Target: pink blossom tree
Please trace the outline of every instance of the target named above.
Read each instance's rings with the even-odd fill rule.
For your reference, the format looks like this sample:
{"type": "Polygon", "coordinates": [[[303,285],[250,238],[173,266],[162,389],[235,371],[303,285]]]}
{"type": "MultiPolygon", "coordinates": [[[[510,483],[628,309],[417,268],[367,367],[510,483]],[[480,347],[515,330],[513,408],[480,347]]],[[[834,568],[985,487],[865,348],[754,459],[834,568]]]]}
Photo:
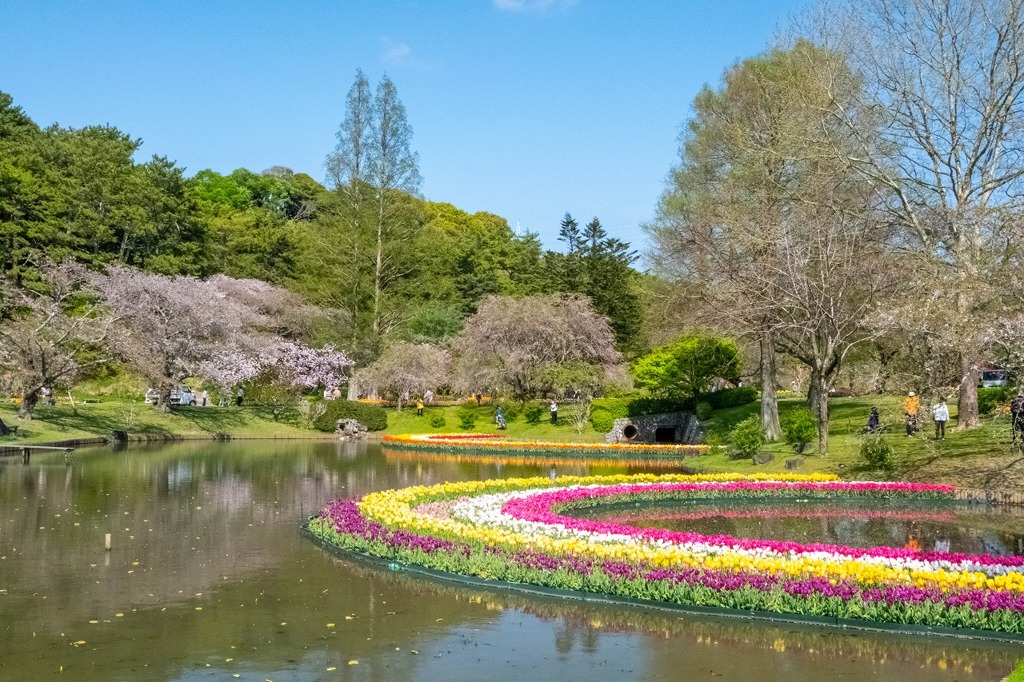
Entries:
{"type": "Polygon", "coordinates": [[[420,396],[428,389],[432,390],[448,383],[451,364],[451,359],[448,351],[430,344],[399,343],[388,348],[374,364],[357,372],[356,379],[360,387],[395,398],[400,406],[405,396],[420,396]]]}

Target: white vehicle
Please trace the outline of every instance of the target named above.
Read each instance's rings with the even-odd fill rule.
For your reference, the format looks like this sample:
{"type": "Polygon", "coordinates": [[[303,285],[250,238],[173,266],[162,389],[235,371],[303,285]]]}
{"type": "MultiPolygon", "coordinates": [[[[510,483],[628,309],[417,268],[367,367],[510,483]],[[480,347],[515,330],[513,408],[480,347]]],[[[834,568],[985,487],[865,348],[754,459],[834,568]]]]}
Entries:
{"type": "MultiPolygon", "coordinates": [[[[169,402],[170,405],[178,405],[195,406],[197,402],[195,394],[190,388],[182,384],[178,384],[170,391],[169,402]]],[[[159,393],[157,389],[149,388],[146,392],[144,400],[146,404],[158,404],[159,393]]]]}

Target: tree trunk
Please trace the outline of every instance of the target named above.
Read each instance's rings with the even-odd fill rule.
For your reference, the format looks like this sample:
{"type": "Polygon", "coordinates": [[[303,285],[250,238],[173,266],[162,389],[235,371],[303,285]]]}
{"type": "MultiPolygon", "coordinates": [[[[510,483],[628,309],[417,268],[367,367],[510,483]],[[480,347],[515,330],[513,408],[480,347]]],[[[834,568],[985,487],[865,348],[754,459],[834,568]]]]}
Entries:
{"type": "Polygon", "coordinates": [[[781,429],[779,421],[776,387],[776,366],[774,345],[769,335],[763,335],[759,341],[761,356],[761,420],[768,441],[772,442],[778,440],[781,434],[781,429]]]}
{"type": "Polygon", "coordinates": [[[977,384],[978,384],[979,370],[973,361],[966,355],[961,355],[962,378],[959,390],[958,413],[957,430],[964,430],[980,426],[977,384]]]}
{"type": "Polygon", "coordinates": [[[818,454],[823,457],[827,456],[828,442],[828,429],[829,415],[827,379],[823,371],[817,368],[812,368],[808,393],[808,399],[811,410],[816,419],[818,431],[818,454]]]}
{"type": "Polygon", "coordinates": [[[377,236],[374,287],[374,312],[372,326],[374,338],[375,350],[379,350],[378,346],[381,328],[381,301],[383,281],[383,238],[384,216],[384,198],[382,193],[379,203],[377,226],[377,236]]]}

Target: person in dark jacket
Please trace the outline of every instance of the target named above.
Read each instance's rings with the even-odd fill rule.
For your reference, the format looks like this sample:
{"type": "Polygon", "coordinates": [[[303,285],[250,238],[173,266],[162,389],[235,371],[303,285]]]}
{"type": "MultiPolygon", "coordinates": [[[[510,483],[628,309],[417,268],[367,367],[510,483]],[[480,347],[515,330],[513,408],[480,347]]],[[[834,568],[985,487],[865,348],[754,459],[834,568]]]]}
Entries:
{"type": "Polygon", "coordinates": [[[879,414],[877,408],[873,406],[871,409],[865,432],[871,433],[876,432],[879,428],[879,414]]]}

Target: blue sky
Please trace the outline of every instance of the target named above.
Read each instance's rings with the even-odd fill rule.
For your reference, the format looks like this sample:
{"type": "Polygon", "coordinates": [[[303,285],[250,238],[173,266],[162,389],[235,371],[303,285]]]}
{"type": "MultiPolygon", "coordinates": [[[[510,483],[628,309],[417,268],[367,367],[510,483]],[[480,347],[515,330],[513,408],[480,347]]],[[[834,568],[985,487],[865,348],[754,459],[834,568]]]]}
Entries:
{"type": "Polygon", "coordinates": [[[717,83],[728,65],[764,50],[777,29],[804,5],[797,1],[518,0],[257,2],[0,2],[0,86],[39,123],[74,127],[107,122],[144,141],[142,157],[159,154],[175,160],[192,174],[206,167],[225,173],[242,166],[256,171],[280,164],[324,181],[323,160],[333,147],[347,92],[359,67],[374,84],[385,72],[394,80],[414,131],[413,147],[419,154],[423,196],[471,211],[491,211],[540,234],[546,248],[558,248],[557,225],[567,210],[582,223],[597,215],[612,235],[641,246],[640,224],[652,217],[668,171],[676,159],[678,132],[690,113],[693,98],[704,83],[717,83]]]}

